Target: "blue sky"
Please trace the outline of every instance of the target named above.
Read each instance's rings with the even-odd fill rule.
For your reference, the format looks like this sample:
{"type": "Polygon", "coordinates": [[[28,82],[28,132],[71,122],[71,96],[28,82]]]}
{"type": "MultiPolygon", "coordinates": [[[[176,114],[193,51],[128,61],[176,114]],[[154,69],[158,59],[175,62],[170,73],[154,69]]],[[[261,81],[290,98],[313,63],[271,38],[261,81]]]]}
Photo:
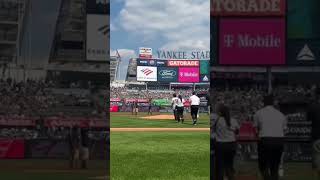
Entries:
{"type": "Polygon", "coordinates": [[[111,12],[110,21],[111,31],[110,40],[111,54],[113,54],[117,48],[123,60],[120,66],[120,78],[124,80],[128,64],[128,60],[137,56],[139,47],[151,47],[154,55],[157,50],[188,51],[203,50],[205,51],[210,49],[210,1],[206,0],[147,0],[111,0],[111,12]]]}

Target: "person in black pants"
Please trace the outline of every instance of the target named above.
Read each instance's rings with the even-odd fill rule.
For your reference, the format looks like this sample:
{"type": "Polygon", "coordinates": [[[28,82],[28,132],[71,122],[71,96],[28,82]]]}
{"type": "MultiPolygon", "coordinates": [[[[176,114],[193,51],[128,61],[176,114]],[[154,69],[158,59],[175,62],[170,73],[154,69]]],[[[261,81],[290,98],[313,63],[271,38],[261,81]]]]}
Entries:
{"type": "Polygon", "coordinates": [[[177,106],[179,100],[176,94],[174,92],[173,97],[171,103],[173,111],[175,121],[178,122],[178,119],[177,106]]]}
{"type": "Polygon", "coordinates": [[[256,112],[254,116],[254,122],[258,130],[259,135],[258,148],[258,158],[259,168],[264,180],[279,180],[279,168],[283,151],[284,151],[284,138],[285,132],[287,128],[286,123],[286,119],[285,115],[276,109],[273,105],[273,95],[268,95],[264,97],[264,105],[265,107],[256,112]]]}
{"type": "Polygon", "coordinates": [[[177,116],[178,122],[182,121],[180,122],[184,123],[184,115],[183,117],[184,109],[184,102],[185,102],[181,95],[179,95],[178,98],[178,102],[176,108],[177,110],[177,114],[178,118],[177,116]]]}
{"type": "Polygon", "coordinates": [[[191,116],[193,121],[193,125],[196,125],[197,124],[198,116],[198,112],[200,103],[200,99],[196,94],[196,92],[193,92],[191,98],[190,96],[191,110],[191,116]]]}
{"type": "Polygon", "coordinates": [[[218,116],[216,120],[214,120],[213,124],[214,144],[215,142],[214,151],[214,169],[215,167],[214,174],[214,180],[224,180],[224,175],[226,175],[229,180],[235,180],[234,162],[234,158],[236,153],[237,146],[236,139],[236,135],[239,131],[239,127],[238,122],[230,117],[230,113],[228,107],[224,105],[220,105],[218,108],[218,116]]]}

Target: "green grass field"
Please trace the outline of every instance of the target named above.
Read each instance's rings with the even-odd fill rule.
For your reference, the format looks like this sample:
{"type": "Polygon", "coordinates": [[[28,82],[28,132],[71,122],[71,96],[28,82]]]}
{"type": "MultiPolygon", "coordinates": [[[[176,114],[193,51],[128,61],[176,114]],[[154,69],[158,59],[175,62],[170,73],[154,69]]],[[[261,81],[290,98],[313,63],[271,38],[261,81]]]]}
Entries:
{"type": "Polygon", "coordinates": [[[13,160],[0,160],[0,179],[7,180],[90,180],[90,179],[106,177],[108,173],[107,172],[108,166],[106,160],[97,160],[99,161],[94,160],[90,161],[90,166],[88,170],[72,170],[68,168],[68,160],[33,160],[29,159],[19,160],[11,159],[13,160]]]}
{"type": "Polygon", "coordinates": [[[210,145],[209,132],[111,132],[111,174],[112,180],[125,180],[129,179],[136,180],[179,180],[183,179],[198,180],[208,180],[210,175],[210,145]]]}
{"type": "MultiPolygon", "coordinates": [[[[183,127],[187,128],[194,127],[200,127],[204,128],[205,127],[209,128],[210,126],[209,115],[205,114],[200,114],[199,120],[198,121],[197,126],[193,126],[191,118],[189,114],[186,115],[184,124],[178,123],[177,123],[173,120],[162,120],[152,119],[154,120],[146,119],[142,119],[141,117],[149,116],[146,114],[148,113],[139,113],[138,116],[132,115],[130,114],[132,113],[110,113],[111,127],[112,128],[136,128],[134,127],[143,128],[153,127],[160,128],[174,128],[183,127]]],[[[155,113],[152,115],[157,115],[160,113],[155,113]]]]}

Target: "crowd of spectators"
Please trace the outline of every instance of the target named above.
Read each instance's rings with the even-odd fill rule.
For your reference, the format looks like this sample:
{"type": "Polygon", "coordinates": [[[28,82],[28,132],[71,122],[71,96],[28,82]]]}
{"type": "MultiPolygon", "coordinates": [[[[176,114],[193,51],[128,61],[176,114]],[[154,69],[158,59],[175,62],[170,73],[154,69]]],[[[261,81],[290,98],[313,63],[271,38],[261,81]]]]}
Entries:
{"type": "MultiPolygon", "coordinates": [[[[0,116],[8,116],[37,117],[41,115],[62,114],[69,115],[68,112],[71,112],[67,108],[74,107],[75,109],[79,109],[82,107],[86,107],[83,109],[92,109],[95,104],[92,98],[92,93],[88,89],[85,94],[80,91],[70,90],[72,88],[77,89],[81,89],[74,84],[76,83],[71,83],[69,88],[57,88],[52,81],[40,81],[28,80],[24,82],[16,82],[10,79],[5,79],[7,80],[0,79],[0,116]],[[62,91],[57,91],[54,89],[62,89],[62,91]]],[[[76,110],[72,112],[82,112],[76,110]]]]}
{"type": "MultiPolygon", "coordinates": [[[[241,121],[246,120],[251,120],[254,113],[259,109],[263,107],[263,96],[268,93],[267,87],[263,86],[247,86],[243,87],[239,86],[237,87],[228,88],[226,87],[215,87],[211,89],[211,93],[213,104],[218,104],[222,103],[226,105],[230,108],[231,113],[233,117],[241,121]]],[[[309,101],[312,96],[311,91],[316,86],[307,86],[285,85],[280,86],[272,88],[272,94],[274,95],[275,99],[276,106],[287,101],[309,101]]]]}
{"type": "MultiPolygon", "coordinates": [[[[91,117],[100,117],[104,116],[103,107],[99,101],[99,100],[104,101],[103,95],[101,91],[83,88],[77,83],[72,83],[67,87],[62,87],[52,81],[32,80],[17,82],[11,79],[0,79],[0,119],[5,120],[14,120],[35,119],[50,117],[80,117],[84,118],[91,117]]],[[[20,138],[31,139],[45,137],[65,138],[68,133],[68,129],[63,127],[43,128],[41,131],[35,127],[34,128],[14,127],[2,126],[0,129],[0,138],[20,138]]],[[[91,86],[90,82],[87,84],[91,86]]]]}
{"type": "MultiPolygon", "coordinates": [[[[179,95],[180,94],[185,98],[189,98],[194,90],[191,88],[170,88],[172,89],[167,88],[167,89],[161,86],[160,87],[156,89],[154,88],[146,90],[145,88],[144,90],[137,88],[131,88],[127,86],[123,86],[125,87],[111,87],[110,96],[111,98],[130,99],[163,99],[170,100],[173,96],[174,92],[175,93],[179,95]]],[[[198,88],[195,90],[199,93],[203,93],[205,94],[207,93],[209,88],[198,88]]]]}

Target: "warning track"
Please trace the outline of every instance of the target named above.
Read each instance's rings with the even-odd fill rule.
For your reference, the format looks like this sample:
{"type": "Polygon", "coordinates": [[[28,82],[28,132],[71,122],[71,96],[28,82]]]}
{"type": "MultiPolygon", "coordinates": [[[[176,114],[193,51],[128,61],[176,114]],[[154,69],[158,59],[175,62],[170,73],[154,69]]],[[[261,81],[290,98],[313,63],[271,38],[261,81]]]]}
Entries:
{"type": "Polygon", "coordinates": [[[209,132],[210,130],[210,128],[110,128],[110,131],[113,132],[209,132]]]}

